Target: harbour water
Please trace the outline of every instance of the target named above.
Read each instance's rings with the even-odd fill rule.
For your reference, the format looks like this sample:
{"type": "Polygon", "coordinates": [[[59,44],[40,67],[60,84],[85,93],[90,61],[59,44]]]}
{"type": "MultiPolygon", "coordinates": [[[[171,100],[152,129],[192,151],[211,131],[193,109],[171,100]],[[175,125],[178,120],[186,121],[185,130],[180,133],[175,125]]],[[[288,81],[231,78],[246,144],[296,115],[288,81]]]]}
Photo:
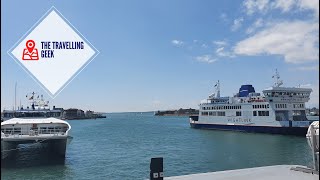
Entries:
{"type": "Polygon", "coordinates": [[[68,120],[72,127],[71,134],[73,138],[67,149],[66,159],[60,160],[39,148],[30,148],[18,151],[12,158],[1,162],[1,179],[101,179],[149,179],[149,165],[151,157],[164,157],[164,170],[165,176],[170,176],[226,170],[261,166],[285,164],[295,164],[312,166],[312,157],[305,137],[247,133],[223,131],[201,130],[190,128],[188,117],[156,116],[151,113],[111,113],[105,119],[87,120],[68,120]]]}

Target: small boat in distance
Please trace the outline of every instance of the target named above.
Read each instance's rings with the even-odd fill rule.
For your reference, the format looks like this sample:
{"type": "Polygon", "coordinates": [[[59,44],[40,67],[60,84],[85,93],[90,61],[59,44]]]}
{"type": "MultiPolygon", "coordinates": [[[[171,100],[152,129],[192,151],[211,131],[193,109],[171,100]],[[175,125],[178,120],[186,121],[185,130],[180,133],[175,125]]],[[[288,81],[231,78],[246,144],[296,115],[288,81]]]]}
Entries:
{"type": "Polygon", "coordinates": [[[219,82],[215,85],[216,91],[205,100],[200,103],[199,116],[190,116],[190,125],[194,128],[206,129],[229,130],[248,132],[279,134],[305,136],[306,133],[309,126],[313,121],[308,119],[306,115],[305,103],[309,101],[312,89],[308,88],[292,87],[279,87],[283,84],[278,73],[276,70],[276,74],[272,77],[275,79],[275,84],[270,88],[263,90],[263,95],[256,93],[254,87],[251,85],[242,85],[237,94],[232,97],[220,97],[220,86],[219,82]]]}

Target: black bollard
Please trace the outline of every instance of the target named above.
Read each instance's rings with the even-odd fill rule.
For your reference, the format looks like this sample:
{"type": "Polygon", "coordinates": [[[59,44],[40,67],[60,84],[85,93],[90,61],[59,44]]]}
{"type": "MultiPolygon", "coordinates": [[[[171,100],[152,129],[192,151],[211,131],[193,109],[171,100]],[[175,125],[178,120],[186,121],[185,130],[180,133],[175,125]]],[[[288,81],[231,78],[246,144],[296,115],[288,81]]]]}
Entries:
{"type": "Polygon", "coordinates": [[[164,176],[163,169],[163,158],[161,157],[157,157],[159,158],[151,158],[150,169],[150,180],[163,180],[164,176]]]}

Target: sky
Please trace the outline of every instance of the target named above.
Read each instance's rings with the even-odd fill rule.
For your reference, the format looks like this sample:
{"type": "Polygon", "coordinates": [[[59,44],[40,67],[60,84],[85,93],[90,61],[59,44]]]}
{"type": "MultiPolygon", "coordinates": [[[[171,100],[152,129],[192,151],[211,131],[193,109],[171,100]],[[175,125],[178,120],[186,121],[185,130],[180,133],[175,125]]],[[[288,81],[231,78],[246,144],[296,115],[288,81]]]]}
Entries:
{"type": "Polygon", "coordinates": [[[182,108],[197,108],[201,100],[207,98],[214,90],[215,83],[219,80],[221,88],[221,96],[231,96],[237,92],[242,84],[252,84],[258,93],[274,84],[272,76],[277,68],[285,86],[294,87],[299,86],[313,88],[311,98],[306,107],[319,107],[319,0],[247,0],[241,1],[227,0],[223,1],[201,0],[138,0],[62,1],[33,1],[3,0],[1,4],[1,109],[13,109],[14,103],[15,82],[17,85],[17,104],[27,105],[28,101],[25,97],[27,93],[35,92],[43,95],[50,103],[50,107],[77,108],[102,112],[133,112],[162,110],[182,108]],[[99,50],[100,54],[53,99],[6,53],[53,5],[92,44],[99,50]]]}

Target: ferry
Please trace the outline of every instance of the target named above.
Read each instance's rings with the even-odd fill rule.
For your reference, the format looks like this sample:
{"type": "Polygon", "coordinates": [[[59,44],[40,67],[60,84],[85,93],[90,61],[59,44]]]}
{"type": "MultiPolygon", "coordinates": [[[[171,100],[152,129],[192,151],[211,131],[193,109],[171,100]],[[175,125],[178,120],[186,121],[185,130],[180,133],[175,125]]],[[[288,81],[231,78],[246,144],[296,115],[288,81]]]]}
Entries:
{"type": "Polygon", "coordinates": [[[273,77],[275,81],[274,85],[271,87],[262,91],[263,94],[256,93],[254,87],[249,84],[241,86],[238,93],[231,97],[220,97],[220,85],[219,80],[215,86],[216,91],[200,103],[199,111],[199,115],[189,117],[190,125],[193,128],[223,130],[229,130],[258,133],[265,133],[291,135],[305,136],[309,126],[314,120],[308,120],[306,113],[305,103],[309,101],[312,90],[311,88],[292,87],[282,87],[283,82],[280,78],[277,69],[273,77]]]}
{"type": "Polygon", "coordinates": [[[40,144],[49,148],[56,154],[61,157],[65,157],[66,148],[67,144],[71,138],[70,133],[71,127],[69,123],[56,117],[60,117],[60,113],[57,111],[51,111],[48,106],[48,103],[43,103],[43,97],[34,99],[36,93],[32,93],[34,94],[28,99],[32,102],[31,108],[16,110],[18,111],[10,111],[4,112],[4,116],[5,120],[1,123],[1,159],[5,159],[11,155],[13,151],[14,152],[23,148],[34,145],[38,145],[40,144]],[[26,146],[21,147],[22,144],[26,144],[26,146]]]}
{"type": "Polygon", "coordinates": [[[63,113],[63,108],[56,108],[54,105],[52,109],[51,110],[49,105],[49,101],[46,101],[43,97],[43,95],[38,95],[37,93],[33,92],[32,93],[28,93],[26,96],[27,100],[29,100],[29,104],[30,105],[25,108],[24,107],[20,105],[21,106],[16,109],[8,110],[4,110],[1,114],[1,122],[4,121],[14,118],[23,118],[42,117],[53,117],[58,119],[62,119],[63,113]]]}

